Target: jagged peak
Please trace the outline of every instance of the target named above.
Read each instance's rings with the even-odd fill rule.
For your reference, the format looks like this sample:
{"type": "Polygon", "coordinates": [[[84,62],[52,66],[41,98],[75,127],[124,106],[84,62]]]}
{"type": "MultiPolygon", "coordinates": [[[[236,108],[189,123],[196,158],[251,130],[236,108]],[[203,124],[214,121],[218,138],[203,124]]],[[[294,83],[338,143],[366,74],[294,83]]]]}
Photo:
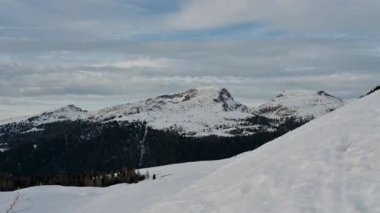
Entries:
{"type": "Polygon", "coordinates": [[[218,120],[224,123],[225,117],[248,116],[252,115],[249,108],[233,100],[232,96],[227,89],[220,87],[202,87],[187,90],[184,92],[167,95],[163,95],[143,101],[114,106],[102,109],[90,116],[102,121],[108,121],[113,119],[120,120],[140,120],[149,121],[154,126],[158,126],[161,128],[162,126],[169,127],[174,125],[185,126],[190,129],[201,126],[207,123],[212,123],[218,120]]]}
{"type": "MultiPolygon", "coordinates": [[[[221,87],[215,86],[208,86],[210,87],[205,87],[193,88],[188,90],[184,92],[168,95],[162,95],[155,98],[154,99],[155,100],[162,99],[168,99],[183,98],[182,101],[188,101],[194,98],[209,98],[217,100],[223,98],[221,99],[229,98],[233,99],[231,95],[227,89],[221,87]]],[[[147,99],[147,101],[149,101],[153,100],[153,99],[147,99]]]]}
{"type": "Polygon", "coordinates": [[[138,102],[141,104],[160,104],[164,105],[169,104],[186,104],[187,102],[191,102],[201,104],[206,104],[221,103],[225,111],[231,111],[243,106],[242,104],[235,102],[232,96],[229,91],[225,88],[216,86],[210,86],[208,87],[203,87],[190,89],[184,92],[168,95],[162,95],[155,98],[150,98],[143,102],[138,102]]]}

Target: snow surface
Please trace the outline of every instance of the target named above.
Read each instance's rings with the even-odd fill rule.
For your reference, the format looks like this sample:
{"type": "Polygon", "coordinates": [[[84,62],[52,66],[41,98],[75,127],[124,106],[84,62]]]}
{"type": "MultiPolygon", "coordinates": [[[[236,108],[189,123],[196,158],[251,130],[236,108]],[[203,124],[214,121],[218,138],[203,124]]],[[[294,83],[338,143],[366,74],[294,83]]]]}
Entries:
{"type": "Polygon", "coordinates": [[[171,196],[166,201],[142,210],[146,212],[253,212],[376,212],[380,212],[380,106],[380,92],[376,93],[319,118],[267,144],[243,157],[231,162],[199,181],[171,196]]]}
{"type": "MultiPolygon", "coordinates": [[[[19,190],[27,199],[26,204],[30,206],[30,212],[46,213],[65,212],[114,212],[248,212],[342,212],[346,213],[357,212],[380,212],[380,106],[380,91],[351,103],[333,112],[314,120],[291,132],[257,149],[227,160],[179,164],[149,169],[150,173],[158,173],[158,180],[149,180],[133,185],[121,184],[106,188],[84,188],[49,186],[36,187],[19,190]]],[[[6,204],[1,202],[11,199],[15,192],[1,192],[0,196],[0,208],[4,209],[6,204]]]]}
{"type": "Polygon", "coordinates": [[[280,119],[292,116],[305,119],[309,119],[316,118],[327,113],[332,111],[344,105],[344,102],[340,99],[330,95],[323,91],[284,91],[270,102],[259,106],[254,111],[259,114],[271,118],[280,119]]]}
{"type": "MultiPolygon", "coordinates": [[[[136,212],[145,207],[159,202],[169,195],[177,192],[193,182],[203,178],[232,159],[225,159],[227,160],[188,163],[157,167],[148,169],[150,176],[156,174],[157,180],[146,180],[137,184],[119,184],[105,188],[85,187],[40,186],[19,190],[24,202],[20,202],[16,210],[21,209],[28,209],[22,212],[35,213],[101,213],[108,212],[112,213],[123,212],[136,212]]],[[[4,212],[7,208],[12,198],[16,196],[17,192],[0,192],[0,212],[4,212]]],[[[145,169],[139,171],[145,175],[145,169]]]]}

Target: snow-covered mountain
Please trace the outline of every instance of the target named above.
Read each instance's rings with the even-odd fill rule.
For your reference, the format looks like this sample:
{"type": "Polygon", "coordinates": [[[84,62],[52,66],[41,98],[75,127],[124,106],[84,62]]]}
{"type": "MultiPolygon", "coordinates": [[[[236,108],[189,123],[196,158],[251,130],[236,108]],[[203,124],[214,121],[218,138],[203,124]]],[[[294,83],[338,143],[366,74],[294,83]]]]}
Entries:
{"type": "Polygon", "coordinates": [[[43,113],[39,115],[13,120],[0,121],[0,126],[11,123],[16,124],[22,124],[22,128],[16,128],[26,132],[38,129],[38,125],[64,121],[71,121],[82,120],[101,123],[105,123],[113,121],[123,122],[144,121],[150,127],[157,130],[174,131],[180,134],[188,136],[207,136],[211,135],[228,136],[236,135],[236,131],[241,135],[250,135],[260,131],[276,131],[269,125],[264,126],[257,123],[248,122],[248,120],[257,119],[260,115],[269,118],[281,119],[289,117],[298,117],[304,120],[309,120],[331,111],[343,105],[343,101],[324,92],[287,92],[278,96],[269,103],[262,105],[256,109],[251,109],[244,105],[235,101],[227,89],[219,87],[203,87],[205,88],[192,89],[181,93],[161,96],[134,103],[129,103],[106,108],[93,112],[89,112],[73,105],[69,105],[59,109],[43,113]]]}
{"type": "Polygon", "coordinates": [[[293,117],[306,120],[310,120],[318,117],[334,110],[344,105],[344,101],[327,93],[323,91],[313,92],[315,91],[284,91],[273,99],[271,102],[261,105],[253,110],[258,114],[270,118],[278,119],[282,119],[286,118],[293,117]]]}
{"type": "Polygon", "coordinates": [[[147,122],[148,126],[154,129],[163,130],[171,130],[184,135],[193,136],[205,136],[210,135],[231,136],[230,132],[241,128],[241,134],[252,134],[260,127],[247,124],[246,119],[258,116],[253,114],[248,107],[235,101],[227,89],[218,87],[204,87],[206,88],[191,89],[185,92],[171,95],[165,95],[139,102],[119,105],[102,109],[98,111],[88,112],[72,105],[31,117],[15,120],[7,120],[0,123],[0,124],[19,123],[23,124],[31,129],[35,129],[38,125],[63,121],[87,120],[88,121],[104,123],[114,121],[122,122],[127,121],[131,122],[136,121],[142,121],[147,122]],[[249,129],[249,131],[244,131],[244,129],[249,129]]]}
{"type": "Polygon", "coordinates": [[[121,105],[103,109],[93,114],[91,118],[101,122],[114,120],[119,121],[131,121],[138,120],[147,122],[149,126],[155,129],[174,130],[178,132],[193,136],[216,135],[222,135],[226,136],[230,135],[228,132],[239,127],[243,127],[244,119],[255,116],[251,113],[247,107],[235,101],[227,89],[218,87],[207,87],[205,88],[192,89],[182,93],[170,95],[165,95],[139,102],[121,105]]]}
{"type": "MultiPolygon", "coordinates": [[[[157,174],[157,179],[145,181],[131,185],[121,184],[106,188],[42,186],[19,190],[25,199],[18,207],[27,208],[31,212],[45,213],[68,212],[135,212],[282,212],[380,212],[380,184],[379,180],[380,174],[380,107],[380,92],[378,91],[368,96],[350,103],[295,130],[257,149],[226,160],[179,164],[152,168],[148,168],[151,174],[157,174]]],[[[0,209],[5,209],[16,192],[2,192],[0,196],[0,209]]]]}

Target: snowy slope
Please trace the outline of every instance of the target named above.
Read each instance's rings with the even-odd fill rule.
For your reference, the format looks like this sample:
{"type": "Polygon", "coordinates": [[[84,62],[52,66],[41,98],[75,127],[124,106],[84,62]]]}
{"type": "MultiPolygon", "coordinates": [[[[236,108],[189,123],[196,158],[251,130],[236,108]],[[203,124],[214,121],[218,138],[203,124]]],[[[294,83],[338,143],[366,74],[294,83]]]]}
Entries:
{"type": "Polygon", "coordinates": [[[143,212],[262,212],[380,212],[380,130],[380,91],[317,119],[267,144],[243,157],[229,163],[207,177],[187,187],[156,205],[143,209],[143,212]]]}
{"type": "Polygon", "coordinates": [[[285,91],[276,97],[270,102],[262,105],[253,110],[260,115],[271,118],[280,119],[288,117],[295,117],[305,119],[309,119],[316,118],[327,113],[332,111],[344,105],[344,102],[340,99],[333,96],[323,91],[313,92],[315,91],[285,91]]]}
{"type": "MultiPolygon", "coordinates": [[[[156,180],[146,180],[137,184],[120,184],[105,188],[83,187],[42,186],[19,190],[20,194],[23,198],[15,210],[28,209],[21,212],[36,213],[101,213],[108,212],[112,213],[123,212],[137,212],[146,206],[159,202],[164,199],[169,195],[177,192],[188,185],[203,178],[223,165],[233,159],[227,159],[225,160],[188,163],[157,167],[148,169],[149,173],[158,175],[156,180]]],[[[16,196],[17,192],[0,192],[0,212],[5,212],[12,199],[16,196]]],[[[145,174],[145,169],[140,171],[145,174]]]]}
{"type": "MultiPolygon", "coordinates": [[[[46,213],[65,212],[89,212],[93,213],[110,212],[269,212],[380,212],[380,143],[380,107],[380,91],[347,105],[331,113],[316,119],[305,125],[257,149],[227,160],[179,164],[149,169],[150,173],[160,174],[158,180],[149,180],[133,185],[121,184],[106,188],[83,188],[50,186],[36,187],[20,190],[26,199],[25,205],[30,207],[30,212],[46,213]]],[[[5,209],[7,202],[14,193],[0,192],[0,209],[5,209]]]]}

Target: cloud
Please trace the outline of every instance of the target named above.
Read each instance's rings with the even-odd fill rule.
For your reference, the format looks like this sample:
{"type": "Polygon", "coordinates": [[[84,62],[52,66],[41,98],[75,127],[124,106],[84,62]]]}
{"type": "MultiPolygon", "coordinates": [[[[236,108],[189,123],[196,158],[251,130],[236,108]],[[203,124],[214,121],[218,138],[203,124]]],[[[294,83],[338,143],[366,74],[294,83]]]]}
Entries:
{"type": "Polygon", "coordinates": [[[17,98],[34,97],[38,99],[42,97],[55,96],[80,95],[84,96],[95,95],[107,97],[118,96],[141,98],[153,97],[160,94],[176,92],[193,87],[209,85],[220,85],[229,88],[233,94],[236,91],[236,98],[247,100],[257,97],[269,99],[284,89],[323,89],[333,93],[341,93],[346,90],[345,97],[354,97],[376,84],[379,77],[380,57],[371,42],[362,42],[358,43],[347,40],[321,39],[284,39],[272,41],[196,41],[174,42],[119,43],[115,41],[88,44],[84,43],[79,43],[68,50],[64,45],[55,44],[50,47],[41,46],[39,42],[27,44],[35,50],[28,52],[18,51],[6,54],[7,48],[0,50],[0,97],[17,98]]]}
{"type": "Polygon", "coordinates": [[[379,33],[380,27],[374,20],[380,19],[380,4],[376,1],[348,0],[350,1],[332,0],[246,0],[192,0],[184,2],[180,12],[171,19],[171,24],[176,27],[189,30],[222,27],[228,25],[232,25],[241,23],[254,22],[270,26],[287,31],[301,31],[323,33],[320,31],[335,32],[344,31],[351,32],[364,32],[379,33]]]}
{"type": "Polygon", "coordinates": [[[108,62],[92,65],[93,67],[102,68],[117,68],[122,69],[141,68],[153,68],[157,69],[167,67],[174,65],[175,62],[172,62],[170,59],[160,58],[140,57],[142,56],[138,57],[134,57],[130,59],[118,60],[119,61],[108,62]]]}
{"type": "Polygon", "coordinates": [[[191,0],[81,0],[50,1],[46,0],[0,0],[0,117],[22,114],[28,114],[73,103],[93,110],[108,105],[138,100],[206,85],[217,85],[227,87],[238,101],[254,105],[271,98],[284,89],[302,89],[325,90],[343,98],[357,97],[378,83],[380,63],[379,25],[374,20],[380,19],[380,5],[376,1],[342,0],[191,0]]]}
{"type": "Polygon", "coordinates": [[[141,31],[148,32],[146,26],[150,25],[149,29],[152,28],[156,29],[155,24],[150,24],[159,13],[152,11],[142,3],[146,0],[140,2],[132,0],[127,1],[119,0],[87,0],[77,1],[71,0],[59,1],[37,0],[32,1],[24,0],[14,1],[0,0],[0,27],[3,31],[4,37],[8,37],[20,39],[35,39],[72,40],[70,41],[81,40],[108,39],[128,38],[141,31]]]}
{"type": "Polygon", "coordinates": [[[198,38],[231,38],[263,38],[273,36],[283,37],[300,36],[312,36],[319,37],[328,36],[338,38],[355,36],[360,37],[379,37],[380,27],[374,20],[380,19],[380,6],[375,0],[349,0],[345,1],[339,0],[233,0],[191,0],[187,1],[177,0],[126,0],[90,0],[76,1],[72,0],[60,1],[36,0],[32,1],[24,0],[12,1],[0,0],[0,26],[2,39],[33,40],[88,41],[111,40],[162,40],[198,38]]]}

